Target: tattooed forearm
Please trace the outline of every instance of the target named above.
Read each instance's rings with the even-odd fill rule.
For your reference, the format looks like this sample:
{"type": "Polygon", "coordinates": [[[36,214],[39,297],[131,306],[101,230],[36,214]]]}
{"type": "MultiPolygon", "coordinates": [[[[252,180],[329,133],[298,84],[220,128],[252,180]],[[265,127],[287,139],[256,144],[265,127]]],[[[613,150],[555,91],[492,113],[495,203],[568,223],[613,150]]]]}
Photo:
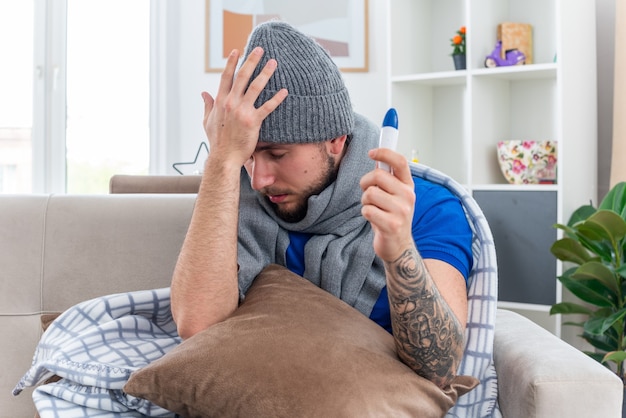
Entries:
{"type": "Polygon", "coordinates": [[[388,291],[394,337],[400,359],[417,373],[441,387],[446,386],[455,375],[463,354],[463,328],[452,311],[438,291],[417,251],[413,249],[405,251],[396,261],[386,264],[388,279],[388,291]]]}

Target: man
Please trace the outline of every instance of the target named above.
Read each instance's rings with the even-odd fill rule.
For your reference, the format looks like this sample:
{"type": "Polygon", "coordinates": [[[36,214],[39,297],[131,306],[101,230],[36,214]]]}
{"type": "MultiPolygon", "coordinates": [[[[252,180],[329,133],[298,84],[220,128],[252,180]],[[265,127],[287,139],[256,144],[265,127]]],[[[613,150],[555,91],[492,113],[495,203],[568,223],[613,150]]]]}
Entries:
{"type": "Polygon", "coordinates": [[[415,371],[443,388],[451,381],[462,358],[467,308],[466,281],[471,265],[471,233],[460,204],[447,190],[412,177],[405,157],[388,149],[377,149],[378,127],[353,111],[341,74],[327,53],[318,44],[286,23],[270,22],[258,26],[251,35],[240,68],[236,71],[239,51],[229,54],[216,97],[202,92],[205,107],[203,124],[211,146],[192,218],[172,280],[172,310],[181,337],[187,338],[230,316],[258,273],[271,262],[283,265],[345,301],[393,333],[400,359],[415,371]],[[375,161],[386,163],[394,169],[391,173],[375,168],[375,161]]]}

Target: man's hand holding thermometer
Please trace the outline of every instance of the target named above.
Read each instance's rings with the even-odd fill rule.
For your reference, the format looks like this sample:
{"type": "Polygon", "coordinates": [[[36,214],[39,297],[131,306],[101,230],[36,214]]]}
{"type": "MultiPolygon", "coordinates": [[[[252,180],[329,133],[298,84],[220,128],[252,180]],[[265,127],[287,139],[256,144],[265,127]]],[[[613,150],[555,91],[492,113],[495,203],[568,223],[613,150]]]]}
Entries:
{"type": "Polygon", "coordinates": [[[404,254],[415,250],[415,245],[412,234],[412,222],[416,197],[414,183],[408,162],[404,156],[395,151],[398,140],[398,116],[395,108],[390,108],[385,115],[380,132],[379,147],[369,152],[370,157],[376,161],[376,168],[363,176],[360,185],[363,191],[362,200],[362,215],[371,225],[374,232],[373,243],[375,254],[387,263],[395,262],[404,254]],[[392,175],[385,174],[381,169],[392,175]]]}
{"type": "MultiPolygon", "coordinates": [[[[384,118],[380,134],[379,145],[380,148],[387,148],[395,151],[396,149],[398,138],[398,116],[396,111],[394,108],[390,108],[387,112],[384,118]]],[[[378,162],[378,167],[391,172],[391,169],[388,164],[382,162],[378,162]]]]}

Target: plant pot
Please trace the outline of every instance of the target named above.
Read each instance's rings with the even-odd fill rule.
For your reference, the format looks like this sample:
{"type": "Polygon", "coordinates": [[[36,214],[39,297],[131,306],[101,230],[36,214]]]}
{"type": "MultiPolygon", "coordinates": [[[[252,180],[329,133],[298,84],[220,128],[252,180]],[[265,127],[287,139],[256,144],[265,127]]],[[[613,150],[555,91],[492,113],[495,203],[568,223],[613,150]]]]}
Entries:
{"type": "Polygon", "coordinates": [[[466,69],[466,55],[462,54],[455,54],[457,55],[452,55],[454,63],[455,69],[456,70],[462,70],[466,69]]]}

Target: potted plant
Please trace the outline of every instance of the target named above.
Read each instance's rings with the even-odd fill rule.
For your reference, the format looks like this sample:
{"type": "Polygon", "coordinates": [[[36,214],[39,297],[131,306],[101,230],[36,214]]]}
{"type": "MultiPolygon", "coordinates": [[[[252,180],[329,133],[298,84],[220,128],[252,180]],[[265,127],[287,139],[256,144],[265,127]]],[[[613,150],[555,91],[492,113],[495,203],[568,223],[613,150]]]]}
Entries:
{"type": "Polygon", "coordinates": [[[466,27],[462,26],[457,31],[455,36],[451,40],[451,45],[453,48],[452,56],[454,61],[455,69],[458,70],[466,68],[466,27]]]}
{"type": "Polygon", "coordinates": [[[615,185],[601,202],[597,209],[590,205],[581,206],[572,215],[567,225],[558,224],[554,226],[564,231],[564,236],[552,245],[551,252],[558,259],[568,263],[559,279],[563,286],[584,303],[563,302],[555,304],[551,307],[550,314],[580,314],[586,319],[583,323],[569,322],[565,324],[582,327],[581,337],[595,348],[595,352],[586,352],[589,356],[608,366],[613,365],[612,369],[626,383],[624,364],[626,357],[626,259],[626,181],[615,185]]]}

